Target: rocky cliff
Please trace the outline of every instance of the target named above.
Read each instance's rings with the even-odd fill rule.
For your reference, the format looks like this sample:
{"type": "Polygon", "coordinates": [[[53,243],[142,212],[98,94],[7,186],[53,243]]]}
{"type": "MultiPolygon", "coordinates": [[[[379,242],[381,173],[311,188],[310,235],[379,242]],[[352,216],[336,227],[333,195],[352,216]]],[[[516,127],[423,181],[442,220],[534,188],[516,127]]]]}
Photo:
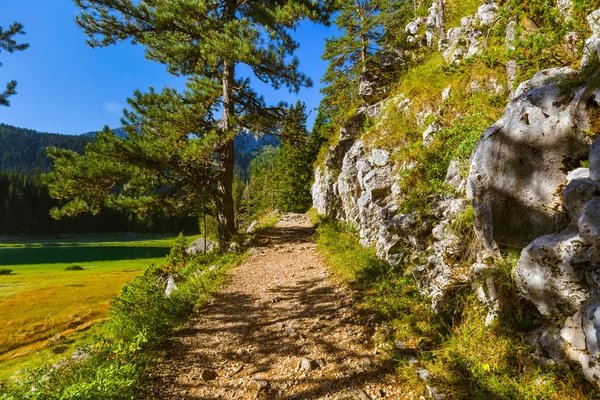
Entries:
{"type": "Polygon", "coordinates": [[[513,15],[493,2],[482,3],[472,15],[464,15],[455,26],[449,26],[448,15],[457,15],[450,4],[436,0],[426,14],[406,25],[404,32],[406,47],[392,62],[405,71],[395,85],[384,85],[365,70],[360,87],[365,102],[340,130],[324,161],[316,169],[312,193],[314,206],[321,215],[341,220],[355,228],[364,246],[374,246],[379,257],[411,273],[435,310],[441,310],[457,285],[469,285],[488,308],[487,325],[501,312],[533,312],[550,318],[528,338],[536,348],[534,356],[545,362],[565,364],[570,361],[581,366],[587,379],[600,386],[600,275],[600,140],[593,141],[599,129],[600,83],[597,54],[600,10],[589,10],[588,20],[590,37],[573,39],[582,44],[581,64],[544,69],[514,88],[518,65],[513,60],[498,66],[489,60],[494,48],[513,46],[516,31],[513,15]],[[523,308],[507,311],[502,287],[496,282],[496,271],[510,252],[523,250],[511,273],[523,308]],[[495,35],[503,40],[495,42],[489,38],[495,35]]]}

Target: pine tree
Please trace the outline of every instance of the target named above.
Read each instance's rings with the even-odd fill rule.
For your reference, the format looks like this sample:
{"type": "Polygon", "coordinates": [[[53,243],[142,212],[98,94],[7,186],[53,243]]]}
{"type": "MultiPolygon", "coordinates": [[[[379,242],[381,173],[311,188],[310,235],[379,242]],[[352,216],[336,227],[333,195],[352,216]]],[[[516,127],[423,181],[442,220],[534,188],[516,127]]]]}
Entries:
{"type": "MultiPolygon", "coordinates": [[[[28,48],[30,44],[24,43],[18,43],[13,37],[20,34],[25,35],[24,27],[21,23],[13,22],[7,30],[3,30],[0,26],[0,52],[3,50],[13,54],[16,51],[22,51],[28,48]]],[[[10,106],[9,97],[16,94],[17,81],[12,80],[7,85],[5,91],[0,92],[0,106],[10,106]]]]}
{"type": "Polygon", "coordinates": [[[316,161],[322,147],[327,143],[328,139],[333,136],[332,132],[334,131],[332,124],[331,117],[323,107],[319,107],[309,138],[309,146],[310,156],[314,164],[315,160],[316,161]]]}
{"type": "Polygon", "coordinates": [[[321,105],[335,122],[341,122],[345,117],[344,113],[351,111],[362,102],[359,93],[360,76],[367,70],[388,82],[395,79],[395,71],[381,71],[379,61],[383,52],[398,53],[403,43],[403,28],[427,2],[419,1],[408,2],[403,0],[340,0],[338,4],[339,12],[334,22],[341,34],[339,36],[327,39],[323,59],[330,62],[322,80],[326,85],[321,91],[324,95],[321,105]]]}
{"type": "Polygon", "coordinates": [[[285,212],[305,212],[310,206],[312,202],[310,190],[313,177],[313,171],[312,167],[319,149],[323,142],[322,140],[308,135],[306,124],[307,117],[305,104],[300,101],[288,108],[281,129],[281,144],[279,148],[271,147],[265,148],[261,154],[251,163],[251,174],[248,188],[251,212],[256,215],[267,209],[278,209],[285,212]]]}
{"type": "Polygon", "coordinates": [[[165,263],[162,267],[164,271],[171,272],[179,272],[185,268],[191,259],[191,256],[187,253],[188,242],[182,231],[181,231],[168,255],[167,255],[165,259],[165,263]]]}
{"type": "Polygon", "coordinates": [[[180,0],[164,1],[142,0],[135,2],[131,0],[74,0],[82,11],[76,21],[88,36],[88,42],[92,47],[106,46],[129,39],[134,43],[145,46],[147,58],[165,64],[172,74],[188,76],[202,92],[216,97],[222,114],[217,131],[216,149],[218,154],[218,168],[216,206],[219,222],[221,243],[223,247],[235,231],[232,185],[234,173],[233,137],[236,131],[246,127],[254,131],[270,130],[281,115],[281,106],[270,107],[265,104],[264,99],[251,89],[249,77],[240,77],[235,68],[242,63],[248,66],[259,80],[276,88],[285,87],[296,92],[303,86],[311,85],[310,79],[298,71],[298,59],[291,56],[298,45],[292,38],[290,33],[304,17],[315,21],[326,22],[328,17],[326,4],[309,0],[269,1],[208,0],[180,0]]]}
{"type": "Polygon", "coordinates": [[[54,171],[42,177],[48,186],[51,196],[60,200],[70,200],[61,207],[51,211],[54,218],[72,216],[85,212],[96,214],[104,207],[133,211],[141,215],[149,213],[199,217],[204,213],[204,205],[215,196],[217,174],[213,154],[217,137],[211,115],[215,105],[208,99],[193,95],[199,91],[190,89],[181,94],[172,89],[165,89],[159,93],[152,90],[144,94],[137,90],[129,101],[132,111],[126,111],[122,122],[127,135],[125,139],[114,134],[108,127],[98,135],[96,141],[86,146],[84,155],[65,149],[49,148],[48,153],[55,161],[54,171]]]}
{"type": "Polygon", "coordinates": [[[312,161],[306,122],[306,106],[299,101],[289,108],[282,131],[282,142],[280,151],[278,155],[277,166],[280,171],[280,187],[282,192],[280,196],[279,209],[288,212],[306,212],[312,201],[310,193],[310,187],[312,180],[312,161]]]}
{"type": "Polygon", "coordinates": [[[372,61],[377,49],[377,43],[381,36],[381,31],[377,22],[380,6],[377,0],[343,0],[338,3],[339,12],[334,22],[337,28],[341,31],[341,35],[326,40],[325,52],[322,58],[330,63],[322,80],[327,86],[321,90],[324,96],[321,104],[337,115],[350,108],[358,102],[360,102],[358,89],[360,76],[368,63],[372,61]]]}
{"type": "Polygon", "coordinates": [[[268,209],[276,209],[280,201],[281,181],[281,170],[278,166],[279,148],[268,146],[261,150],[263,151],[250,163],[250,181],[248,185],[249,196],[249,205],[251,213],[255,215],[259,214],[268,209]]]}

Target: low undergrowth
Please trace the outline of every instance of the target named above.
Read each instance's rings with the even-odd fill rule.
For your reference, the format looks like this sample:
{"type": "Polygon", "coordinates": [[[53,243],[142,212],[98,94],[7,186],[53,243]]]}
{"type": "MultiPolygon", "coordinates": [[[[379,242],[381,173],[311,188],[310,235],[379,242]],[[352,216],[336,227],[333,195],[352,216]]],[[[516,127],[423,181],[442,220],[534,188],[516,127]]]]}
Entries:
{"type": "MultiPolygon", "coordinates": [[[[575,399],[597,398],[599,394],[583,378],[579,371],[539,365],[531,356],[532,349],[525,343],[524,335],[535,326],[536,321],[518,315],[514,308],[502,315],[490,327],[485,327],[486,310],[477,300],[469,285],[459,286],[448,300],[445,311],[436,315],[430,309],[427,299],[420,295],[414,279],[403,271],[393,269],[376,257],[373,250],[361,246],[352,230],[338,223],[323,222],[318,229],[318,248],[334,272],[357,292],[359,310],[369,320],[378,322],[380,327],[376,336],[381,350],[386,351],[407,389],[428,397],[426,384],[453,399],[575,399]],[[420,380],[416,371],[423,367],[433,374],[434,378],[426,383],[420,380]]],[[[510,272],[516,258],[507,257],[507,263],[498,268],[498,284],[506,286],[506,292],[511,293],[510,272]]]]}
{"type": "Polygon", "coordinates": [[[224,281],[226,270],[240,262],[244,258],[241,253],[219,254],[202,254],[192,257],[185,254],[186,242],[181,235],[163,266],[151,265],[144,273],[125,285],[118,296],[112,302],[109,319],[102,334],[97,337],[95,343],[79,351],[72,357],[52,366],[45,366],[22,373],[9,381],[0,382],[0,398],[5,400],[38,399],[76,399],[80,400],[105,399],[135,399],[144,393],[145,373],[167,339],[171,337],[193,311],[204,305],[210,299],[210,294],[220,287],[224,281]],[[177,289],[166,297],[164,288],[170,276],[174,278],[177,289]]]}

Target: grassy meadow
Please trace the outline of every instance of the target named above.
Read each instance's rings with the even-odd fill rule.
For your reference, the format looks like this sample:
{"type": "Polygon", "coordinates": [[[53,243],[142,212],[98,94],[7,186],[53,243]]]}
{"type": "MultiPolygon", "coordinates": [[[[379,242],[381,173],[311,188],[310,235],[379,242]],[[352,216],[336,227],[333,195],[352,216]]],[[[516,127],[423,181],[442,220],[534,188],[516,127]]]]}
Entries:
{"type": "Polygon", "coordinates": [[[116,295],[124,284],[143,271],[152,263],[161,263],[174,241],[174,237],[157,237],[114,235],[97,236],[24,239],[5,240],[0,243],[0,270],[13,270],[10,274],[0,274],[0,379],[8,378],[17,370],[34,367],[42,363],[52,362],[63,357],[77,346],[90,340],[102,330],[98,323],[105,319],[111,298],[116,295]]]}

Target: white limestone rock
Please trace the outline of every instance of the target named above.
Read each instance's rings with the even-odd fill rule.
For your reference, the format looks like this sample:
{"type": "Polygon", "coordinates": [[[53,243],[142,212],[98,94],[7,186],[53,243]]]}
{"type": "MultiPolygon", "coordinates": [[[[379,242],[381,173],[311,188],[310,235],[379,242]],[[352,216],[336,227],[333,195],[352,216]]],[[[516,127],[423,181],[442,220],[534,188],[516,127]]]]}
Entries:
{"type": "Polygon", "coordinates": [[[534,238],[553,232],[555,228],[555,210],[560,209],[562,198],[559,188],[567,181],[564,166],[571,160],[583,159],[588,152],[590,139],[583,134],[588,128],[588,95],[585,87],[574,87],[565,97],[564,88],[559,87],[556,79],[569,77],[578,72],[570,69],[558,68],[540,72],[529,81],[522,83],[516,91],[514,99],[510,101],[503,117],[484,132],[472,154],[469,187],[473,197],[476,216],[475,230],[480,240],[488,250],[495,250],[498,242],[513,245],[524,245],[534,238]]]}
{"type": "Polygon", "coordinates": [[[590,148],[589,160],[590,164],[589,171],[589,177],[594,180],[600,181],[600,137],[596,138],[590,148]]]}
{"type": "Polygon", "coordinates": [[[499,10],[497,4],[493,2],[489,2],[480,6],[477,11],[476,17],[479,23],[479,27],[489,27],[495,22],[498,17],[499,10]]]}
{"type": "Polygon", "coordinates": [[[579,179],[591,178],[590,177],[590,173],[589,168],[578,168],[569,172],[567,175],[567,183],[569,183],[574,180],[579,179]]]}
{"type": "Polygon", "coordinates": [[[541,314],[549,316],[553,315],[572,314],[578,309],[581,304],[589,298],[589,291],[585,278],[585,269],[583,265],[588,259],[588,253],[589,247],[577,232],[567,231],[537,238],[524,249],[518,262],[513,271],[515,284],[520,294],[526,299],[533,303],[541,314]]]}
{"type": "Polygon", "coordinates": [[[423,139],[423,146],[425,147],[429,147],[434,142],[435,138],[435,134],[439,132],[443,128],[439,121],[435,120],[426,128],[422,135],[423,139]]]}

